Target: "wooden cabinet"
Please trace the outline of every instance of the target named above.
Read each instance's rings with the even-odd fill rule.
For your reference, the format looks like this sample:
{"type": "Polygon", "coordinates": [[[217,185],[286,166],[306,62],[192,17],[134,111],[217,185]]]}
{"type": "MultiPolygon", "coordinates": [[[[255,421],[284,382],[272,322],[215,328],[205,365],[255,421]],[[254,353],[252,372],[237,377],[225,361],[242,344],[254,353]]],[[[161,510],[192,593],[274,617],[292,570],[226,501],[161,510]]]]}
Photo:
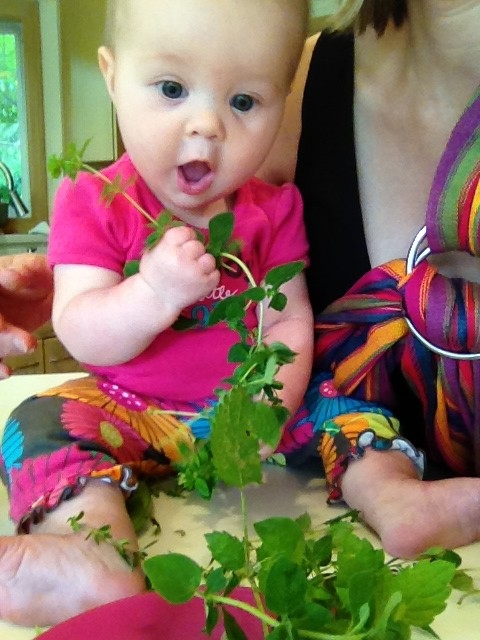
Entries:
{"type": "Polygon", "coordinates": [[[10,366],[14,374],[66,373],[71,372],[79,372],[83,371],[81,365],[72,357],[61,343],[56,336],[50,323],[47,324],[35,333],[38,343],[34,352],[21,356],[11,357],[6,359],[6,363],[10,366]]]}

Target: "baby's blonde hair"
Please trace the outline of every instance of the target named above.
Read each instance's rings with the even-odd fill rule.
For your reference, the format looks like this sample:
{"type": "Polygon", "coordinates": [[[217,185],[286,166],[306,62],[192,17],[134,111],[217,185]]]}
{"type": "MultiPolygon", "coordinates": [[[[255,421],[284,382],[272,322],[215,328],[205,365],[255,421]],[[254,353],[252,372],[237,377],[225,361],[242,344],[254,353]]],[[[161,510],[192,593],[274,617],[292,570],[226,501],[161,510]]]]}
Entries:
{"type": "MultiPolygon", "coordinates": [[[[308,32],[308,28],[310,15],[310,0],[250,0],[256,3],[265,2],[270,2],[277,5],[283,10],[287,9],[292,15],[298,19],[296,23],[297,29],[294,40],[294,45],[291,51],[292,55],[292,78],[298,64],[308,32]]],[[[132,0],[107,0],[105,20],[104,37],[104,44],[114,51],[115,43],[121,32],[122,24],[122,8],[125,9],[132,0]]],[[[236,0],[243,3],[246,0],[236,0]]],[[[289,20],[288,24],[292,24],[292,20],[289,20]]],[[[183,0],[177,0],[179,3],[183,0]]]]}

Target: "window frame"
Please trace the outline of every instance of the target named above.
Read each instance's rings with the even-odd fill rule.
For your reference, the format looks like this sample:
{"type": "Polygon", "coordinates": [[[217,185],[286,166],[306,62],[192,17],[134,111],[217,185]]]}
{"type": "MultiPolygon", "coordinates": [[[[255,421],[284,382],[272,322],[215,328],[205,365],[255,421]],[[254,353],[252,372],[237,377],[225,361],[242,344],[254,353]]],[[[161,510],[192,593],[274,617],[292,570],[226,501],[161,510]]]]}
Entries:
{"type": "Polygon", "coordinates": [[[38,3],[31,0],[2,0],[0,11],[0,22],[11,22],[20,23],[22,31],[23,51],[20,57],[24,64],[23,71],[26,107],[25,122],[26,120],[28,147],[28,176],[30,191],[30,217],[10,219],[6,232],[25,233],[41,221],[48,221],[47,179],[45,151],[45,128],[43,99],[40,24],[38,3]]]}

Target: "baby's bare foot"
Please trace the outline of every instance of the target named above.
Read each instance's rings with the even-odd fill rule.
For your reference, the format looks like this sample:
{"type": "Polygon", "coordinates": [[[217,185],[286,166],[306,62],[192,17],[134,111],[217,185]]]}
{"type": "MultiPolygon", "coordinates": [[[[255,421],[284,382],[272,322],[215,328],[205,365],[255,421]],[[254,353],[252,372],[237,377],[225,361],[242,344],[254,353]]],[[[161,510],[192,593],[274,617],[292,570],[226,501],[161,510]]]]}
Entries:
{"type": "Polygon", "coordinates": [[[0,619],[25,626],[51,626],[93,607],[142,592],[145,588],[143,577],[138,569],[134,571],[127,565],[114,548],[107,544],[98,545],[90,540],[86,542],[84,534],[72,534],[63,535],[49,534],[25,535],[10,537],[0,537],[0,619]]]}
{"type": "Polygon", "coordinates": [[[366,520],[371,519],[386,551],[392,555],[407,558],[414,557],[429,547],[438,545],[447,548],[457,548],[474,542],[480,539],[480,478],[455,478],[435,481],[404,480],[393,484],[389,490],[388,483],[382,487],[374,514],[364,513],[366,520]]]}
{"type": "Polygon", "coordinates": [[[402,452],[377,452],[369,450],[364,457],[350,464],[343,478],[342,487],[344,497],[349,506],[360,511],[362,518],[379,536],[385,550],[391,555],[406,558],[415,557],[429,547],[438,545],[448,548],[455,548],[480,540],[480,478],[460,478],[432,481],[419,480],[412,464],[402,452]]]}

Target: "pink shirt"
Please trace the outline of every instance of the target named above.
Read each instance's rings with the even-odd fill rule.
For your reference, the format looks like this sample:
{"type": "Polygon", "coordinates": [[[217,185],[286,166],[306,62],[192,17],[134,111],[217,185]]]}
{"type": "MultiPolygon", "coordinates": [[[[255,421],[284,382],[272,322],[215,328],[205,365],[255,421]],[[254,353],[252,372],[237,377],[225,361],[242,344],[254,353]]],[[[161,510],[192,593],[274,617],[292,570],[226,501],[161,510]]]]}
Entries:
{"type": "MultiPolygon", "coordinates": [[[[179,401],[195,401],[210,397],[223,379],[231,374],[234,366],[226,361],[230,346],[238,341],[238,335],[222,323],[206,328],[205,321],[218,301],[249,288],[243,273],[223,270],[219,284],[211,294],[184,310],[183,315],[201,320],[197,327],[180,332],[170,328],[160,333],[146,350],[130,361],[114,366],[84,366],[90,371],[135,392],[160,399],[179,401]]],[[[67,178],[62,182],[56,197],[49,241],[48,255],[50,264],[83,264],[106,268],[122,275],[125,262],[140,257],[144,248],[144,241],[151,231],[145,218],[134,209],[122,195],[117,195],[109,206],[101,198],[103,183],[91,174],[81,173],[74,183],[67,178]]],[[[269,268],[297,260],[307,261],[307,242],[303,222],[303,208],[298,190],[291,183],[280,187],[269,185],[257,179],[252,179],[238,191],[234,208],[235,225],[233,235],[242,240],[241,258],[248,266],[257,282],[261,282],[269,268]]],[[[103,172],[111,179],[118,176],[124,181],[132,181],[127,192],[155,218],[164,208],[148,188],[126,154],[103,172]]],[[[253,304],[247,313],[247,323],[250,329],[258,324],[253,304]]]]}

